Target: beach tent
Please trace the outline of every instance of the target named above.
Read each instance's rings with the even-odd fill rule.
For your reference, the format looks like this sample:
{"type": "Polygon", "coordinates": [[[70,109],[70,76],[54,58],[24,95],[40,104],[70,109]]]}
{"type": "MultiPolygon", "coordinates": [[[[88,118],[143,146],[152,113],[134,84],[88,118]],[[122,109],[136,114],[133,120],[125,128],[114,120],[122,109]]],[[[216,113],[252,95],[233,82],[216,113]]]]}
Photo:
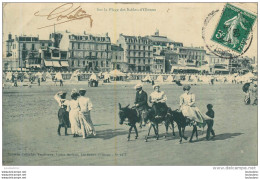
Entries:
{"type": "Polygon", "coordinates": [[[12,79],[12,72],[7,72],[6,77],[6,81],[11,81],[12,79]]]}
{"type": "Polygon", "coordinates": [[[110,76],[106,71],[104,74],[104,80],[106,80],[110,78],[110,76]]]}
{"type": "Polygon", "coordinates": [[[37,72],[35,75],[35,77],[36,77],[41,79],[43,75],[41,72],[37,72]]]}
{"type": "Polygon", "coordinates": [[[255,78],[255,75],[251,72],[248,73],[242,76],[245,78],[255,78]]]}
{"type": "Polygon", "coordinates": [[[59,80],[57,81],[63,80],[61,72],[58,72],[57,74],[56,72],[55,79],[59,80]]]}
{"type": "Polygon", "coordinates": [[[157,78],[158,83],[159,82],[163,82],[164,80],[163,81],[163,76],[161,75],[160,74],[157,78]]]}
{"type": "Polygon", "coordinates": [[[94,73],[92,73],[89,79],[89,80],[93,80],[97,81],[97,75],[94,73]]]}
{"type": "Polygon", "coordinates": [[[79,74],[79,70],[75,70],[77,71],[74,71],[72,75],[70,80],[73,81],[78,81],[79,79],[78,78],[79,74]]]}
{"type": "Polygon", "coordinates": [[[46,83],[48,81],[52,81],[52,75],[48,72],[45,73],[45,77],[46,83]]]}
{"type": "Polygon", "coordinates": [[[168,82],[173,82],[173,76],[171,75],[169,75],[166,80],[168,82]]]}
{"type": "Polygon", "coordinates": [[[141,81],[145,82],[150,81],[151,83],[152,80],[150,76],[151,75],[146,75],[144,79],[141,81]]]}
{"type": "Polygon", "coordinates": [[[126,75],[126,74],[119,71],[119,70],[116,69],[112,71],[109,73],[110,76],[115,77],[125,77],[126,75]]]}

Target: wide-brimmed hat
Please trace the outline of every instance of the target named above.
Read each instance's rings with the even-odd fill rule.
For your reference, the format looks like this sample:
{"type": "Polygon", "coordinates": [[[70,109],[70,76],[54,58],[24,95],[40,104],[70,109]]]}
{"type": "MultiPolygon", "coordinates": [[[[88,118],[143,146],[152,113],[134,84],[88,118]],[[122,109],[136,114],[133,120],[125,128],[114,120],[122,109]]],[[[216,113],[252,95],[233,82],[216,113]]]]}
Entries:
{"type": "Polygon", "coordinates": [[[138,89],[139,89],[143,87],[144,86],[140,83],[136,84],[138,85],[134,85],[136,86],[133,88],[138,89]]]}
{"type": "Polygon", "coordinates": [[[161,87],[157,84],[155,84],[154,86],[153,84],[153,89],[155,89],[157,87],[161,87]]]}
{"type": "Polygon", "coordinates": [[[189,85],[184,85],[183,90],[185,91],[186,90],[190,90],[191,88],[191,86],[189,85]]]}
{"type": "Polygon", "coordinates": [[[86,89],[82,88],[81,89],[80,87],[79,92],[82,91],[88,91],[86,89]]]}
{"type": "Polygon", "coordinates": [[[74,88],[73,90],[72,88],[71,95],[78,93],[77,89],[74,88]]]}

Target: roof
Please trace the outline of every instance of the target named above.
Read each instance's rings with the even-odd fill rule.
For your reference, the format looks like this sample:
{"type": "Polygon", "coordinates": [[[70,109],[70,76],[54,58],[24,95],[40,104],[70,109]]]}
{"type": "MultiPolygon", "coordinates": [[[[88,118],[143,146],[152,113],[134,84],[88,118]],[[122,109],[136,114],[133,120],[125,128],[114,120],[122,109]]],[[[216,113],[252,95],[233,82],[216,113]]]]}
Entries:
{"type": "Polygon", "coordinates": [[[199,50],[206,51],[204,48],[198,47],[178,47],[181,49],[186,49],[199,50]]]}
{"type": "Polygon", "coordinates": [[[125,50],[121,47],[115,44],[111,44],[111,50],[114,51],[123,51],[125,50]]]}
{"type": "Polygon", "coordinates": [[[148,36],[149,39],[153,41],[159,42],[174,43],[174,41],[170,39],[165,36],[161,36],[151,35],[153,36],[148,36]]]}

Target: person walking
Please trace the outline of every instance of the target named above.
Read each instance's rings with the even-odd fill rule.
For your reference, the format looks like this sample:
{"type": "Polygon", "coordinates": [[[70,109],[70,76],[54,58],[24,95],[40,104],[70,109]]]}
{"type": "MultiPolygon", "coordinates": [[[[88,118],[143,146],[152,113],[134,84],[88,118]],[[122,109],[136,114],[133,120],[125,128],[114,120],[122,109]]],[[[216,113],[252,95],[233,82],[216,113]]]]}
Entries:
{"type": "Polygon", "coordinates": [[[79,118],[81,126],[81,131],[84,139],[91,135],[96,136],[96,132],[93,124],[91,118],[90,111],[91,111],[93,106],[91,101],[89,98],[85,97],[86,91],[86,89],[81,88],[79,91],[79,96],[78,100],[80,109],[79,118]]]}
{"type": "Polygon", "coordinates": [[[215,136],[215,133],[213,129],[214,121],[215,114],[213,110],[213,106],[212,104],[208,104],[207,106],[208,112],[207,110],[206,114],[209,118],[205,120],[207,124],[208,128],[207,127],[207,132],[206,139],[209,140],[210,140],[210,134],[212,134],[212,138],[216,137],[215,136]]]}
{"type": "Polygon", "coordinates": [[[66,99],[66,94],[68,93],[64,92],[61,91],[57,93],[54,97],[55,100],[57,101],[60,108],[58,111],[58,117],[59,123],[57,132],[60,137],[60,134],[61,136],[60,131],[63,126],[65,129],[65,135],[67,135],[67,128],[70,128],[69,113],[67,110],[67,106],[69,105],[69,101],[67,100],[66,99]]]}
{"type": "Polygon", "coordinates": [[[71,125],[71,131],[73,135],[73,137],[78,137],[81,131],[80,124],[80,118],[79,114],[80,108],[78,98],[79,94],[76,89],[73,89],[71,93],[71,100],[69,101],[68,108],[69,114],[69,118],[71,125]]]}

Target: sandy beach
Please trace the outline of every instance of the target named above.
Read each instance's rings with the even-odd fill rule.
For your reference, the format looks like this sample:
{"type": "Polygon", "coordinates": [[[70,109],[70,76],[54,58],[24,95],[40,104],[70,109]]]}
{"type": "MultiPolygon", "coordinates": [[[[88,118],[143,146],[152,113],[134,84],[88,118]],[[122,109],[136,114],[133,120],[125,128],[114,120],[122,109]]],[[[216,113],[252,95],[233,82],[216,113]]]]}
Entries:
{"type": "MultiPolygon", "coordinates": [[[[209,103],[213,104],[215,112],[215,120],[214,129],[216,133],[215,139],[210,141],[205,141],[206,129],[199,129],[199,140],[193,143],[185,141],[180,145],[177,130],[175,127],[176,137],[170,135],[165,139],[163,136],[165,132],[165,127],[160,125],[160,139],[151,138],[148,142],[143,141],[147,131],[147,127],[139,129],[139,138],[135,141],[133,132],[129,143],[127,140],[128,126],[124,125],[119,125],[118,108],[118,102],[124,106],[134,104],[135,94],[134,86],[138,81],[124,82],[116,82],[108,84],[100,84],[98,88],[88,87],[86,82],[69,82],[65,81],[63,87],[55,86],[52,82],[42,83],[40,87],[35,84],[31,87],[19,85],[17,88],[7,84],[3,90],[3,165],[21,165],[40,166],[45,165],[49,166],[62,165],[81,165],[85,166],[90,165],[199,165],[257,165],[257,106],[244,105],[243,101],[244,95],[242,91],[242,85],[236,84],[225,84],[207,85],[203,84],[193,85],[191,91],[196,94],[196,104],[202,112],[206,113],[206,105],[209,103]],[[84,139],[80,137],[74,138],[70,135],[65,137],[63,128],[61,132],[62,136],[57,136],[57,131],[58,121],[57,117],[58,105],[53,97],[57,91],[63,90],[69,93],[73,89],[82,87],[87,88],[87,96],[93,101],[93,110],[91,114],[94,125],[97,132],[97,136],[92,138],[84,139]]],[[[179,96],[183,93],[182,88],[173,83],[171,84],[164,83],[161,88],[166,94],[168,99],[167,105],[173,109],[177,109],[179,102],[179,96]]],[[[149,95],[152,91],[152,84],[144,84],[144,89],[149,95]]],[[[187,126],[186,135],[190,136],[192,128],[187,126]]]]}

